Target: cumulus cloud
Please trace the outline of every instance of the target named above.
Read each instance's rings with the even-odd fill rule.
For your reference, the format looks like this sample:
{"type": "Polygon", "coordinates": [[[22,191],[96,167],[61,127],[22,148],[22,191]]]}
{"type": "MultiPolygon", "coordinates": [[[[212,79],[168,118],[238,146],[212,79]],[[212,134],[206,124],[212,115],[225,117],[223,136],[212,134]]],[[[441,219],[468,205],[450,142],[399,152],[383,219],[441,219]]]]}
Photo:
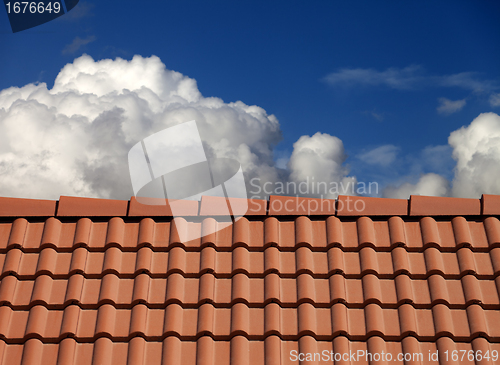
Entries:
{"type": "MultiPolygon", "coordinates": [[[[293,146],[293,151],[288,164],[290,172],[290,181],[297,183],[306,182],[312,187],[317,182],[333,183],[338,182],[338,189],[324,189],[323,194],[324,197],[336,197],[337,191],[343,194],[348,194],[348,189],[352,188],[356,182],[356,178],[347,176],[349,171],[347,167],[343,164],[346,158],[342,141],[338,138],[325,133],[318,132],[312,136],[301,136],[293,146]],[[310,181],[313,176],[316,182],[310,181]]],[[[312,192],[304,194],[313,196],[312,192]]]]}
{"type": "Polygon", "coordinates": [[[477,198],[484,194],[500,194],[500,116],[494,113],[483,113],[473,120],[470,124],[452,132],[448,139],[449,146],[437,146],[425,148],[422,155],[430,167],[433,160],[435,163],[434,170],[441,170],[440,166],[448,165],[448,155],[450,150],[455,163],[453,178],[449,180],[443,176],[433,173],[423,174],[415,184],[404,182],[398,186],[388,186],[383,193],[384,197],[401,198],[407,198],[412,194],[477,198]],[[433,159],[429,158],[434,155],[433,159]]]}
{"type": "Polygon", "coordinates": [[[71,43],[65,46],[63,50],[62,49],[62,54],[73,54],[77,52],[82,47],[94,41],[95,41],[96,37],[92,35],[85,38],[75,37],[71,43]]]}
{"type": "Polygon", "coordinates": [[[442,196],[446,196],[449,195],[449,181],[440,175],[433,173],[428,173],[421,176],[418,181],[414,184],[408,182],[404,183],[399,186],[388,186],[383,192],[383,196],[389,198],[393,198],[408,199],[410,195],[442,196]]]}
{"type": "Polygon", "coordinates": [[[384,145],[360,154],[356,156],[364,162],[371,165],[376,165],[386,167],[392,164],[396,159],[399,149],[397,146],[391,145],[384,145]]]}
{"type": "Polygon", "coordinates": [[[61,195],[70,195],[122,199],[128,199],[133,195],[128,168],[127,154],[131,147],[146,137],[164,129],[187,121],[196,120],[208,159],[229,158],[240,161],[247,180],[258,178],[260,183],[304,179],[306,174],[311,174],[310,178],[342,181],[348,172],[342,164],[345,159],[342,142],[335,137],[324,134],[303,137],[297,142],[289,162],[290,171],[275,166],[273,148],[281,139],[280,125],[275,116],[254,105],[247,105],[241,101],[226,103],[215,97],[204,97],[199,91],[195,80],[174,71],[168,70],[158,57],[134,56],[131,61],[122,59],[94,61],[90,56],[84,55],[63,67],[50,90],[44,83],[13,87],[0,91],[0,191],[3,196],[56,199],[61,195]]]}
{"type": "Polygon", "coordinates": [[[494,113],[483,113],[473,120],[469,126],[463,127],[451,133],[448,140],[453,149],[453,157],[456,161],[455,174],[453,181],[453,188],[452,192],[454,196],[469,197],[477,198],[482,194],[500,194],[500,116],[494,113]]]}
{"type": "Polygon", "coordinates": [[[457,100],[454,101],[443,97],[438,99],[439,103],[439,105],[437,108],[437,112],[441,114],[448,115],[452,114],[459,111],[466,105],[466,101],[465,99],[457,100]]]}

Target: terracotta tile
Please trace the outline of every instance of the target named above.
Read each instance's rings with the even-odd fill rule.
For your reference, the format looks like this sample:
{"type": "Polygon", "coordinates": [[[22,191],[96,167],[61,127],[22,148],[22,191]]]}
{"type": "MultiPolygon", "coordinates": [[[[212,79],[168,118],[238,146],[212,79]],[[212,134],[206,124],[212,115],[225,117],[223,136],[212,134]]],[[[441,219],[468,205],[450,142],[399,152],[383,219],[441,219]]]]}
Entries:
{"type": "Polygon", "coordinates": [[[406,216],[408,213],[408,200],[404,199],[387,199],[367,197],[345,196],[341,194],[338,198],[337,207],[337,215],[340,216],[406,216]]]}
{"type": "MultiPolygon", "coordinates": [[[[479,299],[480,297],[480,302],[490,305],[496,305],[500,304],[498,293],[497,284],[496,286],[494,282],[498,280],[498,277],[495,281],[489,280],[482,280],[479,282],[480,294],[479,299]]],[[[476,302],[474,294],[469,295],[468,292],[475,292],[472,290],[467,290],[464,284],[464,290],[465,298],[467,302],[476,302]]],[[[465,279],[470,275],[465,275],[462,281],[463,283],[465,279]]]]}
{"type": "MultiPolygon", "coordinates": [[[[19,269],[18,273],[21,275],[29,276],[33,276],[36,272],[37,265],[39,257],[39,256],[40,255],[36,254],[25,253],[21,255],[21,260],[19,265],[19,269]]],[[[9,259],[9,256],[7,256],[7,259],[9,259]]]]}
{"type": "Polygon", "coordinates": [[[227,216],[232,215],[230,208],[228,199],[223,197],[206,196],[202,196],[200,204],[200,216],[227,216]]]}
{"type": "Polygon", "coordinates": [[[7,247],[12,226],[12,223],[0,223],[0,249],[4,250],[7,247]]]}
{"type": "Polygon", "coordinates": [[[232,215],[236,216],[247,215],[247,216],[254,215],[266,215],[267,205],[267,201],[264,200],[233,198],[227,198],[207,196],[202,196],[200,207],[200,216],[225,216],[232,215]]]}
{"type": "Polygon", "coordinates": [[[414,195],[410,196],[409,205],[410,216],[439,216],[475,215],[481,215],[481,205],[479,199],[456,198],[440,197],[434,197],[414,195]]]}
{"type": "Polygon", "coordinates": [[[461,217],[454,217],[451,221],[455,238],[456,246],[460,246],[464,245],[469,246],[473,245],[472,237],[469,225],[465,218],[461,217]]]}
{"type": "Polygon", "coordinates": [[[370,247],[364,247],[359,251],[360,267],[361,273],[378,273],[379,271],[377,255],[374,249],[370,247]]]}
{"type": "Polygon", "coordinates": [[[131,197],[128,216],[139,217],[173,216],[171,204],[175,204],[175,216],[197,216],[199,203],[198,201],[190,200],[183,200],[171,201],[167,200],[163,201],[159,201],[156,199],[150,199],[141,197],[141,203],[135,197],[131,197]],[[151,204],[143,204],[147,202],[151,204]]]}
{"type": "MultiPolygon", "coordinates": [[[[250,247],[253,247],[261,249],[264,245],[263,222],[250,222],[244,218],[240,218],[234,225],[234,231],[233,235],[239,235],[240,237],[237,241],[250,247]]],[[[236,242],[235,237],[233,239],[233,246],[236,242]]]]}
{"type": "Polygon", "coordinates": [[[433,305],[438,303],[449,304],[450,300],[448,293],[448,288],[445,280],[442,276],[438,274],[434,274],[429,276],[427,280],[428,282],[431,301],[433,305]]]}
{"type": "Polygon", "coordinates": [[[128,201],[120,200],[101,199],[85,198],[65,196],[61,196],[59,202],[57,212],[57,216],[89,217],[90,216],[126,216],[128,208],[128,201]]]}
{"type": "Polygon", "coordinates": [[[485,227],[485,225],[481,222],[477,222],[469,221],[468,223],[471,236],[472,240],[472,246],[475,248],[487,248],[488,246],[488,240],[486,236],[485,227]]]}
{"type": "MultiPolygon", "coordinates": [[[[245,214],[246,216],[255,215],[266,215],[267,213],[267,208],[268,202],[267,200],[253,199],[248,199],[248,209],[246,213],[245,214]]],[[[231,203],[233,204],[238,201],[236,198],[231,198],[231,203]]]]}
{"type": "Polygon", "coordinates": [[[269,199],[269,208],[268,214],[272,216],[289,215],[335,215],[335,209],[336,201],[332,199],[324,199],[308,198],[285,196],[277,196],[271,195],[269,199]]]}
{"type": "Polygon", "coordinates": [[[280,222],[279,225],[279,246],[284,248],[285,247],[294,247],[295,245],[295,224],[292,222],[280,222]]]}
{"type": "Polygon", "coordinates": [[[56,208],[56,201],[48,200],[23,199],[15,198],[0,197],[0,217],[27,217],[50,216],[54,216],[56,208]]]}
{"type": "MultiPolygon", "coordinates": [[[[283,282],[282,280],[287,280],[285,279],[280,279],[278,275],[274,273],[270,273],[265,276],[264,281],[264,301],[269,303],[269,301],[278,303],[282,301],[282,294],[283,290],[281,286],[283,282]]],[[[290,291],[284,291],[285,294],[290,291]]]]}
{"type": "Polygon", "coordinates": [[[97,248],[101,249],[105,247],[106,241],[107,232],[108,224],[107,222],[93,222],[91,228],[89,240],[89,247],[92,248],[97,248]]]}
{"type": "Polygon", "coordinates": [[[298,217],[295,222],[295,234],[296,246],[300,245],[305,244],[309,246],[313,246],[313,238],[312,223],[308,217],[298,217]]]}
{"type": "Polygon", "coordinates": [[[447,221],[445,222],[437,222],[437,226],[440,239],[440,247],[443,248],[455,248],[458,244],[455,240],[455,238],[453,228],[451,222],[447,221]]]}
{"type": "Polygon", "coordinates": [[[53,217],[43,222],[31,222],[15,217],[0,225],[0,358],[23,362],[92,364],[97,361],[109,361],[114,364],[147,363],[182,364],[193,363],[291,363],[289,349],[314,351],[355,350],[397,352],[411,350],[426,353],[438,349],[492,348],[496,347],[477,335],[497,342],[500,337],[500,317],[498,313],[500,282],[500,226],[496,217],[460,217],[457,213],[444,217],[426,216],[411,222],[405,216],[325,217],[266,217],[242,218],[231,226],[217,218],[195,221],[179,219],[176,227],[168,222],[156,222],[145,214],[140,221],[130,222],[120,216],[94,222],[82,215],[61,221],[53,217]],[[23,360],[27,343],[40,356],[23,360]],[[188,236],[203,233],[203,238],[193,239],[188,236]],[[187,234],[188,240],[181,241],[182,234],[187,234]]]}
{"type": "Polygon", "coordinates": [[[487,336],[489,332],[486,323],[486,319],[483,310],[478,304],[474,304],[467,307],[466,310],[469,328],[467,329],[471,336],[475,337],[479,335],[483,336],[487,336]]]}
{"type": "Polygon", "coordinates": [[[357,227],[356,222],[343,222],[342,225],[342,231],[343,235],[342,240],[342,246],[345,248],[357,248],[358,246],[357,227]]]}
{"type": "Polygon", "coordinates": [[[381,307],[377,304],[372,303],[367,305],[364,309],[366,330],[366,335],[375,335],[377,334],[384,335],[386,331],[385,330],[384,312],[381,307]]]}
{"type": "Polygon", "coordinates": [[[489,245],[493,245],[498,244],[500,243],[500,223],[497,218],[493,217],[489,217],[484,220],[484,226],[489,245]]]}
{"type": "Polygon", "coordinates": [[[499,195],[495,195],[483,194],[481,198],[481,214],[484,215],[500,215],[500,197],[499,195]]]}
{"type": "Polygon", "coordinates": [[[232,254],[232,272],[236,273],[239,272],[243,272],[248,273],[250,270],[250,255],[247,248],[243,247],[237,247],[233,249],[232,254]]]}
{"type": "Polygon", "coordinates": [[[51,245],[55,247],[59,247],[59,241],[62,227],[62,223],[57,219],[52,217],[46,220],[44,227],[41,241],[41,245],[51,245]]]}
{"type": "Polygon", "coordinates": [[[411,283],[411,289],[413,293],[412,297],[414,301],[414,303],[419,304],[423,304],[430,305],[432,301],[431,296],[428,280],[412,280],[411,283]]]}
{"type": "Polygon", "coordinates": [[[376,242],[374,226],[373,222],[370,218],[366,217],[362,217],[357,219],[357,229],[359,246],[370,245],[376,248],[376,242]]]}
{"type": "Polygon", "coordinates": [[[450,309],[446,305],[442,304],[437,304],[432,307],[433,318],[435,331],[436,335],[442,335],[446,334],[448,336],[453,336],[454,332],[453,318],[450,309]]]}
{"type": "Polygon", "coordinates": [[[361,337],[366,335],[366,331],[365,314],[363,309],[347,309],[348,325],[348,332],[350,336],[356,336],[361,337]]]}
{"type": "Polygon", "coordinates": [[[25,237],[24,236],[24,240],[23,247],[26,249],[37,249],[39,248],[41,244],[41,240],[43,232],[44,225],[45,224],[41,223],[36,222],[38,223],[32,223],[28,224],[25,237]]]}
{"type": "Polygon", "coordinates": [[[416,313],[415,309],[412,305],[408,304],[403,304],[398,308],[398,312],[400,331],[401,335],[405,336],[410,335],[416,335],[418,332],[416,313]]]}
{"type": "Polygon", "coordinates": [[[28,225],[28,221],[23,218],[15,219],[11,226],[10,235],[8,240],[7,247],[13,247],[17,246],[22,247],[24,243],[24,239],[27,231],[28,225]]]}
{"type": "Polygon", "coordinates": [[[90,237],[92,226],[92,222],[90,219],[86,218],[82,218],[77,221],[75,234],[74,243],[77,246],[88,246],[90,242],[90,237]]]}
{"type": "Polygon", "coordinates": [[[495,262],[498,268],[498,262],[494,258],[497,253],[500,253],[500,250],[494,252],[490,252],[490,254],[477,252],[474,252],[474,256],[475,266],[477,270],[477,275],[493,275],[495,272],[493,268],[493,262],[495,262]]]}
{"type": "Polygon", "coordinates": [[[21,250],[16,248],[17,249],[10,249],[5,256],[5,258],[3,264],[2,275],[13,273],[18,273],[19,271],[21,259],[23,255],[23,254],[21,250]]]}
{"type": "Polygon", "coordinates": [[[339,218],[331,216],[326,219],[327,245],[342,246],[343,240],[342,223],[339,218]]]}

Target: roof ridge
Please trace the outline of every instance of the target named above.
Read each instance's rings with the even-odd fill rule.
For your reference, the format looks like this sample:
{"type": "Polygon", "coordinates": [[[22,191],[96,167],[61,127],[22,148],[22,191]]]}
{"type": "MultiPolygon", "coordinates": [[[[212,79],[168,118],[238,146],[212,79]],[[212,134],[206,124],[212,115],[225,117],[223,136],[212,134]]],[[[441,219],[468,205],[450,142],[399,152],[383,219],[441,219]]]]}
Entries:
{"type": "MultiPolygon", "coordinates": [[[[282,196],[270,195],[269,200],[257,199],[247,199],[248,208],[244,216],[291,216],[310,215],[358,217],[367,216],[411,216],[415,217],[424,216],[483,216],[500,215],[500,195],[483,194],[480,199],[468,198],[421,196],[412,194],[409,199],[399,199],[357,196],[339,195],[337,199],[314,198],[295,196],[282,196]]],[[[0,217],[128,217],[173,216],[170,200],[165,200],[165,204],[141,204],[134,196],[129,200],[123,200],[65,196],[61,196],[59,200],[28,199],[24,198],[0,197],[0,217]]],[[[176,212],[181,212],[180,216],[217,216],[224,215],[220,207],[226,206],[225,198],[219,197],[203,197],[201,201],[183,200],[176,200],[176,212]]],[[[241,204],[245,199],[238,199],[236,203],[241,204]]]]}

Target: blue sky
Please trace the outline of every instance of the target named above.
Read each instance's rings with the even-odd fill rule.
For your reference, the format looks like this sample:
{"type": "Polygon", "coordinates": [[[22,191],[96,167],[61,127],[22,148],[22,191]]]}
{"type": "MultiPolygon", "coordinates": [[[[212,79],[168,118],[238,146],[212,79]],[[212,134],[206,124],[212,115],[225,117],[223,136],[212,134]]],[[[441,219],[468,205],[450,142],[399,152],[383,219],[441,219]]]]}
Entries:
{"type": "Polygon", "coordinates": [[[452,148],[447,144],[450,133],[468,125],[482,113],[500,112],[500,102],[495,99],[500,90],[500,3],[493,1],[432,1],[274,2],[238,1],[127,2],[110,0],[105,2],[81,1],[68,15],[32,29],[12,34],[5,10],[0,10],[0,90],[14,86],[18,87],[37,82],[45,82],[50,89],[62,67],[84,53],[96,60],[119,57],[129,60],[135,55],[158,56],[168,69],[177,71],[197,81],[198,88],[205,97],[215,96],[227,103],[240,100],[249,105],[258,105],[279,120],[283,137],[274,150],[275,159],[285,163],[292,153],[294,144],[302,135],[313,136],[317,131],[338,137],[343,143],[350,173],[360,180],[375,180],[387,184],[415,183],[423,173],[436,173],[451,181],[456,161],[451,158],[452,148]]]}

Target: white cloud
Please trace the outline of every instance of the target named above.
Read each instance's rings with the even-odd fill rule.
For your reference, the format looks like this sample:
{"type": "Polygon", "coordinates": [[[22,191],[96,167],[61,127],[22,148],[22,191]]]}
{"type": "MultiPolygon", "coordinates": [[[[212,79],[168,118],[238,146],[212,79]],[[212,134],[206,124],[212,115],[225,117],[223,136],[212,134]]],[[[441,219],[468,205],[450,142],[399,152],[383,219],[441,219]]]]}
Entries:
{"type": "Polygon", "coordinates": [[[391,165],[396,159],[398,153],[400,149],[396,146],[392,145],[384,145],[379,147],[378,147],[366,152],[357,155],[358,158],[364,162],[371,165],[378,165],[384,167],[391,165]]]}
{"type": "Polygon", "coordinates": [[[500,106],[500,93],[496,93],[498,94],[494,94],[490,95],[489,102],[492,107],[496,107],[500,106]]]}
{"type": "Polygon", "coordinates": [[[295,145],[289,163],[290,171],[277,167],[274,161],[273,148],[282,139],[279,121],[260,107],[241,102],[225,103],[219,98],[201,96],[195,80],[174,71],[168,70],[158,57],[144,58],[136,55],[131,61],[122,59],[94,61],[90,56],[84,55],[63,67],[50,90],[45,83],[13,87],[0,91],[0,196],[56,199],[61,195],[71,195],[106,198],[127,199],[133,194],[129,175],[127,156],[131,147],[145,137],[171,126],[196,119],[209,158],[231,158],[240,161],[248,181],[256,176],[262,183],[304,179],[307,173],[318,181],[343,181],[347,173],[342,142],[338,138],[323,134],[301,137],[295,145]]]}
{"type": "MultiPolygon", "coordinates": [[[[318,132],[312,136],[301,136],[293,146],[293,151],[288,164],[290,172],[290,180],[297,183],[310,181],[311,177],[314,177],[316,182],[324,182],[328,184],[331,182],[339,182],[342,189],[356,183],[355,177],[347,177],[349,171],[347,167],[343,165],[346,158],[342,141],[338,138],[325,133],[318,132]]],[[[336,197],[336,194],[326,194],[325,197],[336,197]]]]}
{"type": "Polygon", "coordinates": [[[494,113],[483,113],[473,120],[470,124],[452,132],[448,139],[449,146],[439,146],[429,147],[423,150],[422,155],[426,165],[438,171],[448,164],[448,152],[452,149],[452,156],[455,161],[454,174],[451,182],[443,176],[433,173],[423,174],[415,184],[404,182],[398,186],[388,186],[383,193],[384,197],[401,198],[406,198],[411,194],[478,198],[483,194],[500,194],[500,116],[494,113]]]}
{"type": "Polygon", "coordinates": [[[449,99],[443,97],[438,99],[440,105],[437,108],[437,112],[441,114],[449,115],[456,112],[460,111],[466,104],[466,100],[465,99],[457,100],[453,101],[449,99]]]}
{"type": "Polygon", "coordinates": [[[411,65],[404,68],[391,67],[383,71],[379,71],[374,69],[352,68],[343,68],[326,76],[324,80],[331,85],[337,85],[350,87],[359,86],[385,86],[393,89],[402,90],[409,90],[418,87],[456,87],[472,91],[491,91],[498,87],[498,82],[491,80],[485,80],[480,78],[478,73],[472,72],[465,72],[447,75],[428,75],[421,66],[415,65],[411,65]]]}
{"type": "Polygon", "coordinates": [[[453,149],[453,157],[456,161],[455,174],[453,181],[453,188],[452,192],[454,196],[469,197],[479,197],[483,194],[500,194],[500,116],[494,113],[483,113],[473,120],[469,126],[461,128],[451,133],[448,140],[453,149]]]}
{"type": "Polygon", "coordinates": [[[72,54],[76,53],[79,49],[87,44],[88,44],[95,41],[96,37],[93,35],[91,35],[86,38],[75,37],[71,43],[65,46],[63,50],[62,49],[62,54],[72,54]]]}
{"type": "Polygon", "coordinates": [[[421,176],[415,185],[407,182],[396,187],[390,186],[384,189],[383,196],[389,198],[408,199],[412,195],[439,196],[445,196],[449,195],[449,181],[437,174],[433,173],[428,173],[421,176]]]}

